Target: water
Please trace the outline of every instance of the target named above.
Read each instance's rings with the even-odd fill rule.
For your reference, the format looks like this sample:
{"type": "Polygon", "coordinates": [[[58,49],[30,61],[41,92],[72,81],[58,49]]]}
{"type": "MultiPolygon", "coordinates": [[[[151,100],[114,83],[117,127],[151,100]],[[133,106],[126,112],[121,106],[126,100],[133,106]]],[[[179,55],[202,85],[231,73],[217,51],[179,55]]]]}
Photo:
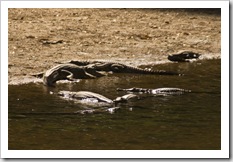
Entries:
{"type": "Polygon", "coordinates": [[[156,66],[155,68],[179,71],[185,74],[184,76],[161,76],[122,74],[113,75],[91,80],[85,80],[75,83],[58,84],[55,88],[48,88],[39,83],[35,84],[33,83],[21,85],[9,85],[9,128],[8,132],[9,140],[8,142],[10,150],[217,150],[221,149],[221,64],[219,59],[206,60],[190,63],[175,63],[156,66]],[[85,90],[99,93],[111,99],[124,95],[125,92],[116,91],[117,88],[130,88],[132,87],[152,88],[171,87],[189,89],[194,92],[177,96],[149,97],[123,106],[117,113],[79,114],[72,113],[79,110],[84,108],[72,101],[63,100],[56,95],[58,91],[63,90],[76,91],[85,90]]]}

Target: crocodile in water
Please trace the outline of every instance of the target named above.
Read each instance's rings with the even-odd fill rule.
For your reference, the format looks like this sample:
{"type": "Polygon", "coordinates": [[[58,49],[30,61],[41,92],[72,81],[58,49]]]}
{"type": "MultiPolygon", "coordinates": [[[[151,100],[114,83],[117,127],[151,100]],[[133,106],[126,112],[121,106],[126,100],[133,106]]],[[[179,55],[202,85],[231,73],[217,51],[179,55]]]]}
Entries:
{"type": "Polygon", "coordinates": [[[93,92],[87,91],[80,91],[76,92],[68,91],[59,91],[58,95],[61,96],[66,99],[70,99],[78,101],[82,101],[84,103],[105,103],[111,105],[111,104],[116,105],[116,104],[122,102],[126,102],[135,99],[140,99],[137,95],[131,94],[127,94],[121,97],[117,97],[116,99],[112,100],[104,96],[93,92]]]}
{"type": "Polygon", "coordinates": [[[87,91],[80,91],[76,92],[68,91],[61,91],[57,94],[65,99],[69,100],[78,101],[76,102],[83,104],[81,105],[86,105],[94,107],[96,107],[99,109],[92,109],[79,111],[79,112],[86,113],[90,113],[108,111],[112,111],[112,112],[120,108],[121,107],[118,107],[120,103],[126,103],[131,101],[131,102],[142,99],[148,97],[150,97],[150,95],[142,95],[144,96],[138,95],[141,93],[152,94],[154,95],[152,96],[158,96],[163,95],[161,96],[174,95],[180,95],[187,92],[191,92],[192,91],[178,88],[163,88],[151,89],[139,88],[119,89],[118,87],[117,91],[122,91],[131,92],[131,93],[122,96],[112,100],[102,95],[93,92],[87,91]],[[139,94],[132,94],[132,92],[140,92],[139,93],[139,94]]]}
{"type": "Polygon", "coordinates": [[[92,113],[107,112],[105,111],[112,113],[121,108],[116,106],[119,105],[117,104],[124,102],[124,103],[135,99],[139,99],[140,98],[136,95],[132,94],[127,94],[121,97],[117,97],[116,99],[112,100],[104,96],[93,92],[85,91],[71,92],[73,91],[62,91],[58,92],[58,95],[65,99],[70,100],[76,101],[81,104],[84,105],[88,106],[89,109],[84,110],[80,110],[75,113],[79,113],[84,114],[88,113],[92,113]],[[96,107],[99,109],[90,109],[90,107],[96,107]]]}
{"type": "Polygon", "coordinates": [[[124,89],[119,88],[116,90],[121,91],[131,92],[146,93],[156,95],[165,95],[163,96],[170,95],[179,95],[184,93],[191,92],[191,90],[189,90],[178,88],[162,88],[152,89],[140,88],[132,87],[134,88],[124,89]]]}

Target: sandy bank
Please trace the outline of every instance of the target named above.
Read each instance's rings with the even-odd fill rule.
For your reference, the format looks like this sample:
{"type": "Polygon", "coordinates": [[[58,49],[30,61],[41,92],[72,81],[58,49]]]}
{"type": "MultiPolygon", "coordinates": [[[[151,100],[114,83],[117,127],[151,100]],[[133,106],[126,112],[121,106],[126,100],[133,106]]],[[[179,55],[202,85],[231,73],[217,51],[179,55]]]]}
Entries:
{"type": "Polygon", "coordinates": [[[30,74],[36,73],[47,70],[56,64],[55,61],[80,60],[107,60],[118,61],[136,66],[162,63],[167,62],[167,55],[176,53],[182,50],[188,50],[200,53],[202,54],[203,59],[214,58],[220,58],[221,44],[221,12],[217,9],[9,9],[9,18],[8,22],[9,26],[8,67],[8,75],[9,85],[17,81],[28,80],[30,74]]]}

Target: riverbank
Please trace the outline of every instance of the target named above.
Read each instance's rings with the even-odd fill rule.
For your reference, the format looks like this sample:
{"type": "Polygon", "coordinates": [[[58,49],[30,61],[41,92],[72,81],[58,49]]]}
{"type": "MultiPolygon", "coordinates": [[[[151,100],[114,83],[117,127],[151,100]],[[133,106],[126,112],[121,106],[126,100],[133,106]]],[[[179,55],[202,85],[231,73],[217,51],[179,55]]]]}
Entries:
{"type": "Polygon", "coordinates": [[[188,50],[202,54],[202,59],[217,58],[221,58],[221,11],[218,9],[9,9],[8,30],[9,30],[8,41],[8,84],[37,81],[29,76],[32,74],[45,71],[55,65],[55,62],[61,62],[69,60],[100,60],[119,61],[131,65],[136,66],[163,63],[168,62],[167,55],[177,53],[182,50],[188,50]]]}

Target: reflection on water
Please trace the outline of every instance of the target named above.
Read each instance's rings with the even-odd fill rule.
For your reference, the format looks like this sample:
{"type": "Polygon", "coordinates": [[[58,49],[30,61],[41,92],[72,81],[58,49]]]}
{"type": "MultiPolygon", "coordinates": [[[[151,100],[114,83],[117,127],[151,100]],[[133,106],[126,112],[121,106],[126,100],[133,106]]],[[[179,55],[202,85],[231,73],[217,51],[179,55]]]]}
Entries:
{"type": "Polygon", "coordinates": [[[129,149],[133,150],[137,149],[144,150],[184,150],[189,149],[206,150],[212,150],[221,149],[221,87],[220,60],[209,60],[200,62],[188,63],[177,63],[165,65],[160,65],[153,68],[165,69],[175,71],[177,70],[185,74],[184,76],[158,76],[144,75],[122,74],[113,75],[91,80],[83,80],[77,83],[58,84],[55,88],[49,88],[44,86],[40,83],[34,84],[32,83],[18,86],[14,85],[9,85],[9,150],[29,150],[33,149],[40,150],[46,150],[50,149],[57,150],[98,150],[107,149],[116,150],[129,149]],[[183,95],[173,96],[168,96],[150,97],[132,103],[120,105],[122,108],[114,114],[107,113],[89,114],[75,114],[73,113],[83,107],[71,101],[60,99],[56,94],[59,90],[79,91],[84,90],[99,93],[111,99],[124,95],[125,92],[116,91],[117,88],[130,88],[133,87],[151,88],[174,87],[193,90],[193,93],[187,93],[183,95]]]}

